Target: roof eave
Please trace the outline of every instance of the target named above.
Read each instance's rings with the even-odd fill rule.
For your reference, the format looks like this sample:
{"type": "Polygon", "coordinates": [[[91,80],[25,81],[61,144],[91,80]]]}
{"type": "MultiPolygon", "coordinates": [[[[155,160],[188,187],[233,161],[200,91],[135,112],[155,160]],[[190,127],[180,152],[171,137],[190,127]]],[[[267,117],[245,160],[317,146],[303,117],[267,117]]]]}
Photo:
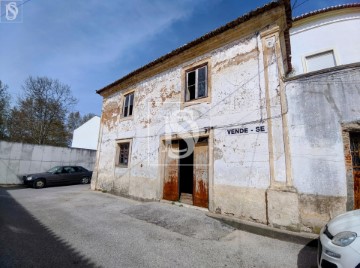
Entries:
{"type": "Polygon", "coordinates": [[[360,3],[354,3],[350,4],[346,4],[334,6],[313,11],[303,14],[294,18],[293,17],[293,22],[296,22],[304,19],[310,17],[329,12],[339,10],[353,8],[360,8],[360,3]]]}
{"type": "Polygon", "coordinates": [[[285,6],[286,19],[287,29],[285,29],[285,40],[289,40],[286,43],[286,59],[288,67],[287,69],[287,73],[291,71],[291,60],[290,55],[291,53],[289,33],[289,29],[292,23],[291,8],[290,0],[280,0],[271,2],[236,19],[206,34],[194,40],[183,46],[182,46],[139,68],[119,79],[101,89],[100,89],[95,92],[101,95],[108,90],[138,74],[148,69],[156,66],[167,60],[176,56],[208,40],[229,30],[234,28],[243,23],[270,10],[274,9],[283,5],[285,6]]]}

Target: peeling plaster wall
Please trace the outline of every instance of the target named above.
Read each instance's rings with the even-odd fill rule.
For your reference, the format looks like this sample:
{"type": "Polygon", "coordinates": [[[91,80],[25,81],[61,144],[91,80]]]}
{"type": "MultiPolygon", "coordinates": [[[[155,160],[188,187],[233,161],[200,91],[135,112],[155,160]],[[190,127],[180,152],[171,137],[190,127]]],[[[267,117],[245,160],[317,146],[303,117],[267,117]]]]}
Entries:
{"type": "Polygon", "coordinates": [[[222,214],[229,216],[234,216],[241,219],[254,221],[255,222],[266,224],[267,223],[266,214],[266,190],[253,187],[238,187],[227,185],[218,184],[214,186],[214,199],[215,207],[214,211],[217,213],[222,214]]]}
{"type": "Polygon", "coordinates": [[[300,195],[299,199],[300,205],[300,216],[303,224],[315,229],[322,225],[331,218],[342,212],[346,211],[346,202],[348,193],[354,190],[348,187],[346,175],[342,124],[360,121],[360,77],[359,66],[329,73],[307,76],[286,83],[286,92],[289,110],[288,114],[293,178],[294,184],[300,195]]]}
{"type": "Polygon", "coordinates": [[[264,86],[262,50],[260,36],[252,35],[208,53],[133,86],[122,90],[104,99],[102,121],[102,126],[98,157],[97,169],[94,175],[98,178],[93,180],[93,189],[102,189],[126,196],[149,200],[162,198],[162,194],[161,161],[159,151],[161,139],[165,134],[180,134],[190,128],[195,132],[203,132],[205,128],[213,128],[213,148],[209,148],[214,155],[214,162],[209,164],[213,171],[213,197],[209,206],[223,213],[260,222],[266,222],[265,192],[269,185],[269,159],[264,86]],[[193,105],[181,104],[184,84],[184,71],[187,67],[204,61],[208,62],[210,99],[193,105]],[[116,140],[132,139],[131,157],[129,168],[115,167],[116,147],[116,140]],[[121,118],[122,102],[122,95],[135,89],[134,114],[130,120],[121,118]],[[227,129],[248,127],[249,133],[229,135],[227,129]],[[192,119],[189,126],[176,119],[179,113],[184,113],[192,119]],[[250,132],[258,125],[264,126],[265,132],[261,133],[250,132]]]}
{"type": "Polygon", "coordinates": [[[285,84],[279,77],[283,75],[280,41],[281,33],[278,27],[271,27],[257,35],[251,35],[205,54],[196,56],[191,60],[115,93],[104,98],[97,161],[92,183],[92,189],[99,189],[142,200],[162,200],[164,171],[163,140],[184,138],[182,134],[191,132],[209,135],[209,207],[211,211],[287,229],[317,232],[329,219],[346,210],[349,200],[349,172],[345,165],[343,125],[360,120],[359,67],[352,67],[323,74],[302,75],[291,79],[285,84]],[[185,70],[206,62],[208,66],[208,98],[184,103],[185,70]],[[116,165],[117,145],[122,140],[131,140],[129,167],[125,168],[116,165]],[[135,92],[133,115],[129,118],[122,118],[121,113],[125,94],[135,92]],[[231,129],[248,128],[248,133],[234,134],[231,129]],[[255,132],[256,126],[263,126],[263,132],[255,132]]]}

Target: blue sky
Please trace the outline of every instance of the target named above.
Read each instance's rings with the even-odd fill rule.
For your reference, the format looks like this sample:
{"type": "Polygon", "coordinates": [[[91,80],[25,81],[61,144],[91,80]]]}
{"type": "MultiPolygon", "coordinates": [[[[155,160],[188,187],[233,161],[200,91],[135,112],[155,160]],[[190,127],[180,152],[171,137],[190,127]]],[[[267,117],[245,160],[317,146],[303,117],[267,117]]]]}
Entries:
{"type": "MultiPolygon", "coordinates": [[[[270,0],[249,1],[245,0],[85,0],[64,0],[60,1],[48,0],[24,0],[21,7],[17,23],[0,23],[1,48],[0,53],[0,79],[9,86],[10,93],[14,102],[21,91],[21,85],[28,76],[46,76],[57,79],[71,86],[73,95],[80,100],[75,109],[83,114],[91,112],[100,115],[101,111],[102,98],[94,92],[130,72],[212,30],[248,12],[269,2],[270,0]]],[[[293,11],[293,17],[304,13],[326,7],[341,4],[357,2],[360,0],[347,1],[341,0],[297,0],[296,7],[293,11]]],[[[4,7],[1,11],[3,20],[4,7]]],[[[3,4],[9,1],[0,0],[3,4]]]]}

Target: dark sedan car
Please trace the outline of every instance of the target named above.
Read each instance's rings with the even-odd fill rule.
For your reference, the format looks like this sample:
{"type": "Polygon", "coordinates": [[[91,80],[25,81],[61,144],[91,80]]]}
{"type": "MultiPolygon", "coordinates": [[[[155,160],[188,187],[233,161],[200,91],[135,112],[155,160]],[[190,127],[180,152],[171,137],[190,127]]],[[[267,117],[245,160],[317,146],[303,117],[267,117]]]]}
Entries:
{"type": "Polygon", "coordinates": [[[92,172],[80,166],[56,166],[47,171],[48,172],[27,175],[23,177],[24,184],[31,186],[35,188],[42,188],[46,186],[55,185],[75,184],[77,183],[88,184],[91,180],[92,172]]]}

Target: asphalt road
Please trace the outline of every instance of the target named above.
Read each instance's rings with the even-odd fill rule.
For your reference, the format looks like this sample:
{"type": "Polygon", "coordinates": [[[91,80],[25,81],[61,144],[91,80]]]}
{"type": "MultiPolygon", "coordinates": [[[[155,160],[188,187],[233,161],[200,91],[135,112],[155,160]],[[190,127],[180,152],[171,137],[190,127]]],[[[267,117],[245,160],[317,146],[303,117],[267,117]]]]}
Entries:
{"type": "Polygon", "coordinates": [[[172,267],[316,267],[316,249],[305,245],[291,243],[236,230],[214,219],[207,217],[203,211],[157,202],[143,203],[118,197],[104,193],[91,191],[88,185],[76,185],[75,186],[53,187],[38,190],[30,188],[0,188],[0,267],[172,267]]]}

